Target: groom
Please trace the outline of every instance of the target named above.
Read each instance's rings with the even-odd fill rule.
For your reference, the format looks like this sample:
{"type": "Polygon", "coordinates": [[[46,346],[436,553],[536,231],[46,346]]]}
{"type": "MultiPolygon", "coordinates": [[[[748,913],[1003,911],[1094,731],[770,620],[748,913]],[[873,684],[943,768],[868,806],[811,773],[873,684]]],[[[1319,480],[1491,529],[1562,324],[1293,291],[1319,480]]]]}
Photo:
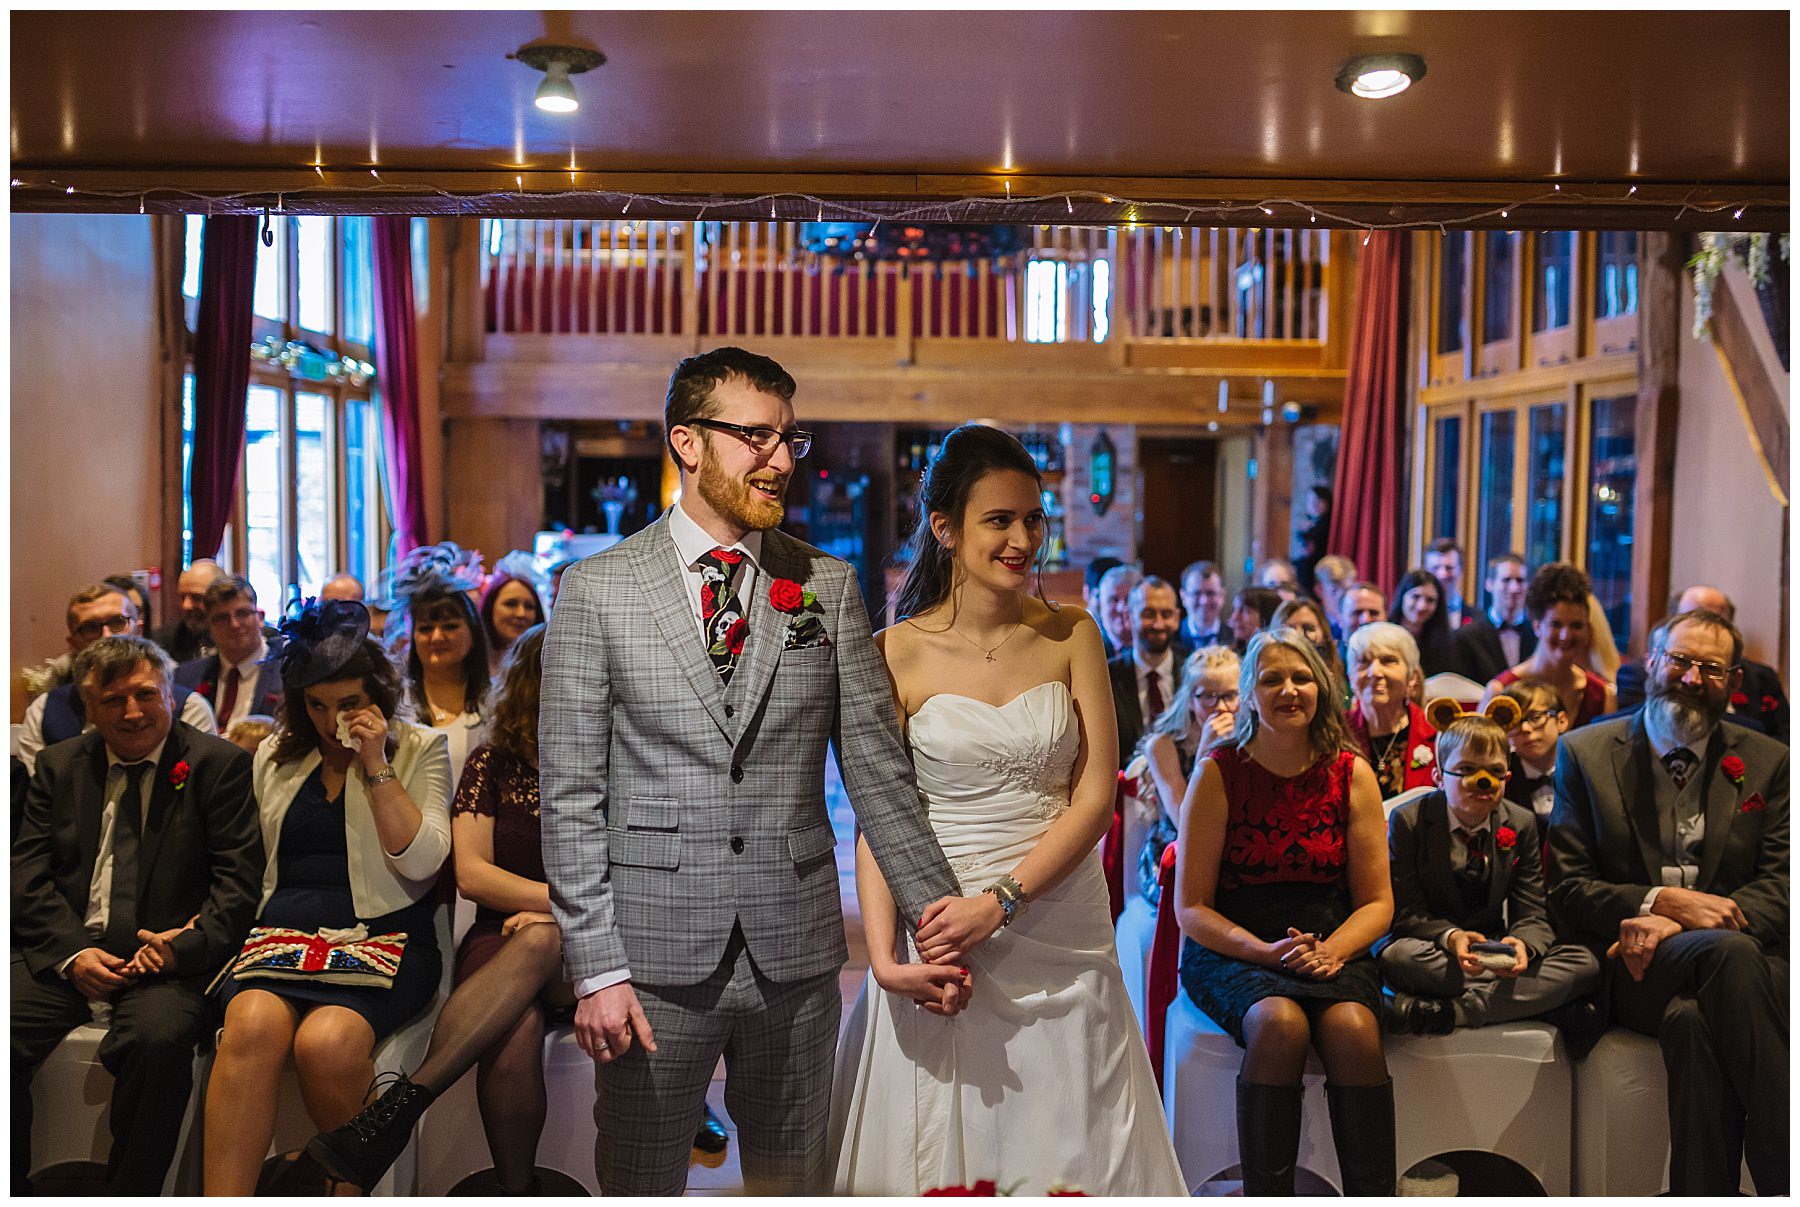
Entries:
{"type": "MultiPolygon", "coordinates": [[[[681,470],[682,498],[658,523],[567,571],[545,645],[540,728],[543,852],[568,975],[580,998],[574,1022],[579,1043],[598,1063],[596,1174],[605,1194],[679,1194],[685,1190],[689,1151],[717,1059],[726,1057],[726,1106],[737,1125],[746,1190],[763,1194],[825,1191],[827,1119],[841,1002],[838,974],[847,957],[823,777],[827,743],[833,741],[858,820],[903,913],[915,927],[932,903],[960,892],[927,824],[896,722],[894,700],[850,566],[778,532],[787,480],[812,439],[793,425],[794,380],[773,360],[728,346],[683,360],[670,379],[665,408],[666,440],[681,470]]],[[[945,1005],[956,1008],[958,988],[946,985],[945,1005]]]]}

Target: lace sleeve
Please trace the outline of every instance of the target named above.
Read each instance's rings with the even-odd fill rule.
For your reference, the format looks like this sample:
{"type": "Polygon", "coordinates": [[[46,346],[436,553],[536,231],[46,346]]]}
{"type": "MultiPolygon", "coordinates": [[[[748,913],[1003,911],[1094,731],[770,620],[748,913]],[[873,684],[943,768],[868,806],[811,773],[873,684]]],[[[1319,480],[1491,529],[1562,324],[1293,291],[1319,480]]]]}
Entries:
{"type": "Polygon", "coordinates": [[[494,755],[491,747],[484,744],[476,749],[467,759],[452,804],[452,816],[467,813],[493,817],[498,813],[498,776],[494,767],[494,755]]]}

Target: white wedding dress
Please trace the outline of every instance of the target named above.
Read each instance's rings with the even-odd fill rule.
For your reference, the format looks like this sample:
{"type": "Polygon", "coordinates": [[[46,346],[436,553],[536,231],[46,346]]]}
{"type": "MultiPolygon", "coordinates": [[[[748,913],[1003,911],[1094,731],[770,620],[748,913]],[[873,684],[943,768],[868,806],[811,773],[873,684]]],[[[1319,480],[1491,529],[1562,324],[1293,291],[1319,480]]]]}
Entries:
{"type": "MultiPolygon", "coordinates": [[[[934,1015],[866,980],[840,1046],[830,1122],[838,1194],[916,1195],[937,1187],[993,1179],[1001,1190],[1036,1196],[1060,1186],[1095,1195],[1186,1195],[1143,1039],[1126,993],[1114,948],[1107,890],[1096,853],[967,958],[975,989],[967,1009],[950,1019],[934,1015]]],[[[1015,866],[1067,806],[1080,733],[1068,687],[1054,681],[1031,688],[999,708],[955,694],[931,696],[909,722],[913,762],[932,828],[967,896],[978,892],[1015,866]]]]}

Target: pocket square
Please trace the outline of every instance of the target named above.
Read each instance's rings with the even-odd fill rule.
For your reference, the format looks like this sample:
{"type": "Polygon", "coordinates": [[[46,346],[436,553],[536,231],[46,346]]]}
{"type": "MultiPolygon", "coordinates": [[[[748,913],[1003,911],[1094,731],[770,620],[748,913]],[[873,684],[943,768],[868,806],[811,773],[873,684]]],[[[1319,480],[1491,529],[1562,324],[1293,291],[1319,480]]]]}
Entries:
{"type": "Polygon", "coordinates": [[[826,647],[831,644],[822,622],[817,616],[802,615],[795,618],[790,622],[786,636],[784,650],[792,650],[826,647]]]}
{"type": "Polygon", "coordinates": [[[1766,801],[1761,793],[1754,793],[1740,805],[1740,813],[1754,813],[1766,810],[1766,801]]]}

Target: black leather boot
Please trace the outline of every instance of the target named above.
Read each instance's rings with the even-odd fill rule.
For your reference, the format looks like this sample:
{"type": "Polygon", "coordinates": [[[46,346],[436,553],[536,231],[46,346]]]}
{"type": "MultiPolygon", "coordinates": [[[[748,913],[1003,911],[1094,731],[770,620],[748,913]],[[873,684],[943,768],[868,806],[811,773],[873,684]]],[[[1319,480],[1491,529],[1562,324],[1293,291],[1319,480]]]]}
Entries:
{"type": "Polygon", "coordinates": [[[412,1081],[403,1073],[398,1073],[379,1097],[345,1125],[330,1132],[319,1133],[306,1144],[306,1152],[335,1180],[351,1183],[366,1191],[371,1190],[404,1150],[420,1117],[437,1095],[412,1081]]]}
{"type": "Polygon", "coordinates": [[[1325,1085],[1335,1149],[1338,1154],[1343,1196],[1393,1196],[1397,1179],[1393,1086],[1391,1078],[1378,1085],[1362,1086],[1325,1085]]]}
{"type": "Polygon", "coordinates": [[[1237,1081],[1237,1127],[1244,1196],[1293,1196],[1301,1122],[1303,1086],[1274,1086],[1249,1083],[1240,1076],[1237,1081]]]}

